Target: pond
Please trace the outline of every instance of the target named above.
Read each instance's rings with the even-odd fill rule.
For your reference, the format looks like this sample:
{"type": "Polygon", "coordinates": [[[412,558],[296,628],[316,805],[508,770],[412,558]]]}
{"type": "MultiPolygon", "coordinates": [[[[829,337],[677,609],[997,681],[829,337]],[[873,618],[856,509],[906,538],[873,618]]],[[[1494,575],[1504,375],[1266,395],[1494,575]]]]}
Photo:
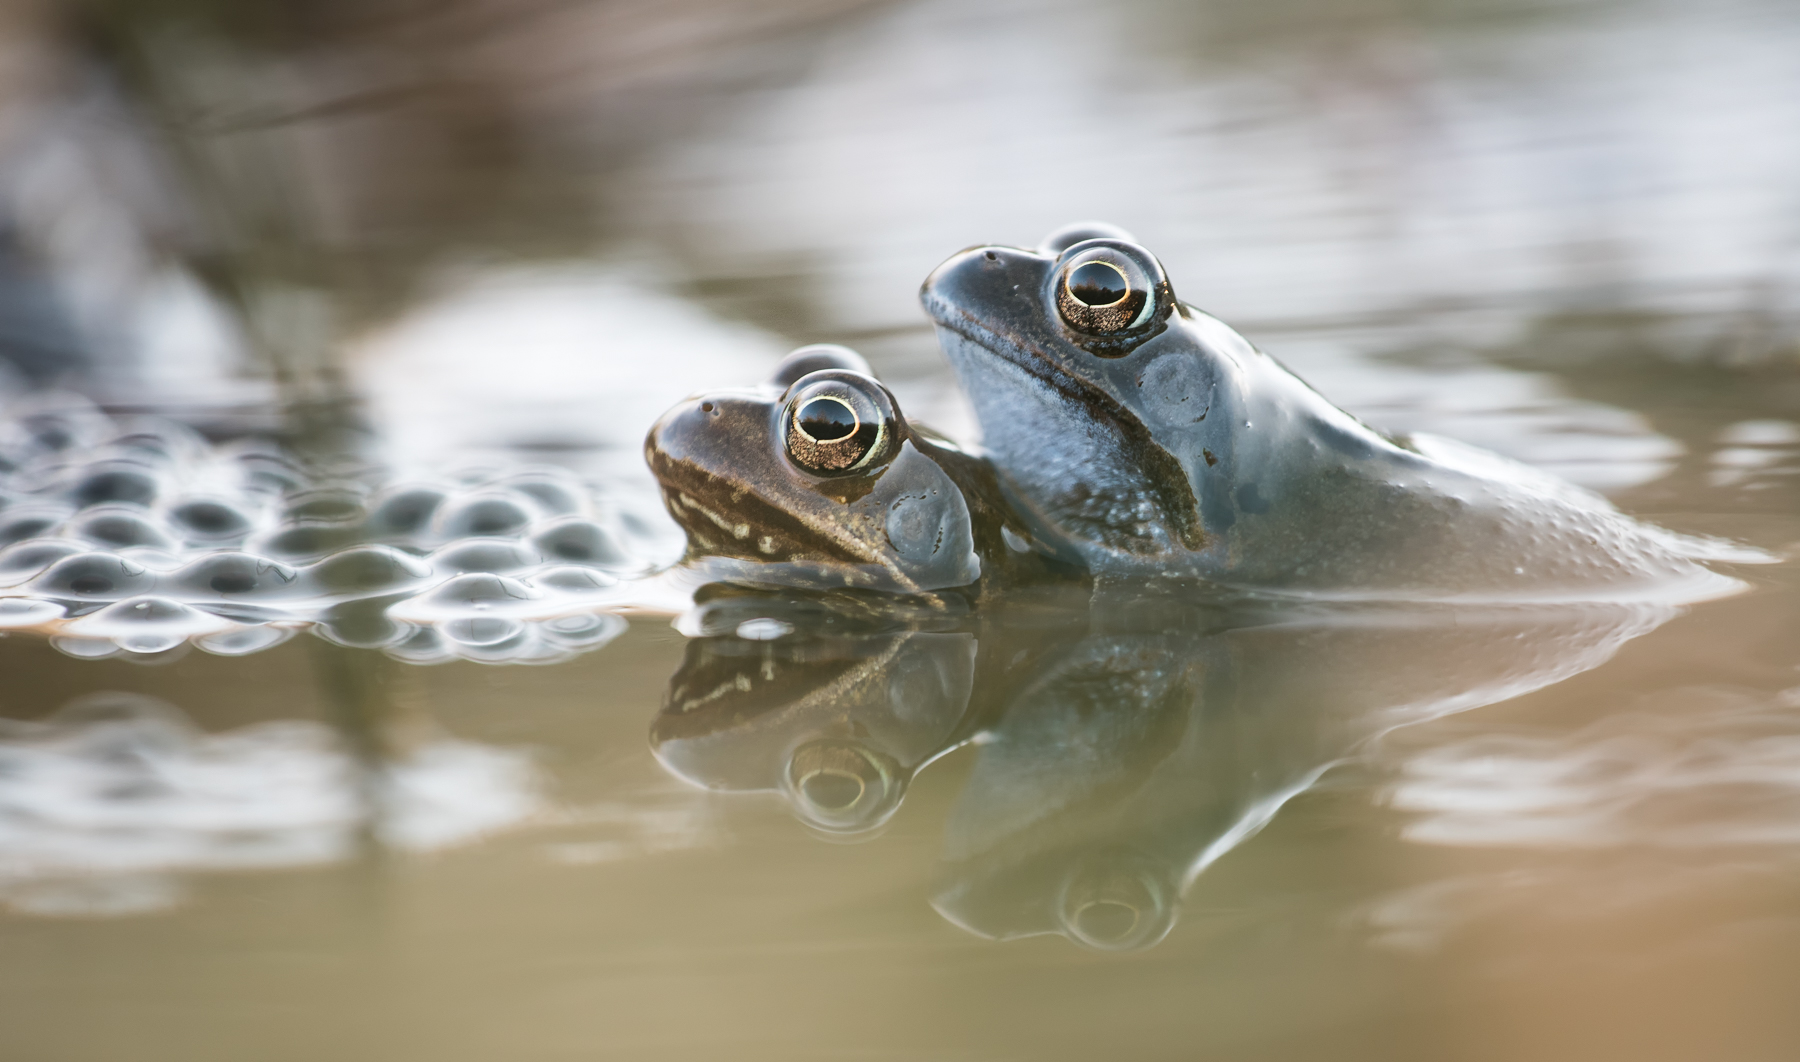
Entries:
{"type": "Polygon", "coordinates": [[[42,3],[0,14],[0,993],[0,1055],[10,1059],[1073,1059],[1788,1060],[1800,1047],[1787,993],[1800,963],[1800,235],[1800,13],[1778,3],[1307,0],[669,3],[42,3]],[[1596,492],[1636,519],[1716,544],[1709,590],[1596,601],[1234,599],[1065,578],[994,600],[834,598],[700,585],[643,454],[650,425],[689,394],[755,386],[802,343],[847,343],[867,358],[908,418],[972,448],[984,429],[919,304],[920,281],[963,247],[1021,245],[1088,217],[1121,224],[1154,249],[1172,284],[1366,424],[1475,444],[1596,492]]]}

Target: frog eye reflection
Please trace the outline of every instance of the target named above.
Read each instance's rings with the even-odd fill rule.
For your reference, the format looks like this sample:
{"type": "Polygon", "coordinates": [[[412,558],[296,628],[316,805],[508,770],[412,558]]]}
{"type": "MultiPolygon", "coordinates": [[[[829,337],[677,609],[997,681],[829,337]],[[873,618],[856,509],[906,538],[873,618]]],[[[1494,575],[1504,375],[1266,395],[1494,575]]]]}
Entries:
{"type": "Polygon", "coordinates": [[[811,399],[795,411],[795,426],[802,435],[815,444],[838,442],[853,435],[862,427],[860,419],[848,403],[836,396],[823,395],[811,399]]]}
{"type": "Polygon", "coordinates": [[[802,468],[820,476],[864,471],[882,462],[893,447],[896,417],[884,391],[873,381],[850,372],[829,370],[804,377],[797,382],[784,411],[782,433],[788,457],[802,468]]]}
{"type": "Polygon", "coordinates": [[[1147,271],[1126,254],[1112,247],[1096,247],[1075,254],[1064,266],[1057,285],[1056,300],[1059,312],[1070,327],[1085,334],[1104,335],[1127,331],[1143,324],[1155,308],[1153,284],[1147,271]]]}
{"type": "Polygon", "coordinates": [[[905,778],[897,763],[881,753],[848,740],[824,738],[800,746],[790,755],[784,784],[792,809],[801,819],[817,829],[840,835],[862,833],[884,823],[898,809],[905,792],[905,778]]]}

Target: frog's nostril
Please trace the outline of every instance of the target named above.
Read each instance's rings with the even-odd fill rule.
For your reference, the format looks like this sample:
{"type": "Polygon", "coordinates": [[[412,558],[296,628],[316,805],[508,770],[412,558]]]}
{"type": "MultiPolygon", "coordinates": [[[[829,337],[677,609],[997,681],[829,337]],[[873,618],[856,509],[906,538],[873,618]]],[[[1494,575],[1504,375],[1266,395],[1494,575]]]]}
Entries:
{"type": "Polygon", "coordinates": [[[703,402],[700,407],[703,412],[708,413],[714,413],[715,407],[712,402],[703,402]]]}
{"type": "Polygon", "coordinates": [[[998,261],[999,255],[994,251],[989,251],[985,252],[985,258],[989,261],[998,261]]]}

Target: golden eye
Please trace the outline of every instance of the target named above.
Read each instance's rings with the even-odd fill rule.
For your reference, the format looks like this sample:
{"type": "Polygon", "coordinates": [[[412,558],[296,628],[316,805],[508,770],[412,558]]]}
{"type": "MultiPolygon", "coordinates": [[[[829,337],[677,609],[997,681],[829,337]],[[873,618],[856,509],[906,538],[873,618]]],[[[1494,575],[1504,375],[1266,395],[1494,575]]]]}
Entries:
{"type": "Polygon", "coordinates": [[[1150,318],[1155,307],[1155,292],[1151,274],[1124,251],[1110,246],[1092,246],[1081,250],[1079,246],[1061,270],[1056,292],[1056,304],[1065,322],[1078,332],[1099,336],[1125,332],[1144,324],[1150,318]]]}
{"type": "Polygon", "coordinates": [[[887,461],[897,445],[895,408],[883,389],[873,379],[845,370],[827,370],[809,374],[795,383],[784,409],[782,433],[787,456],[798,466],[817,475],[834,475],[867,470],[887,461]]]}

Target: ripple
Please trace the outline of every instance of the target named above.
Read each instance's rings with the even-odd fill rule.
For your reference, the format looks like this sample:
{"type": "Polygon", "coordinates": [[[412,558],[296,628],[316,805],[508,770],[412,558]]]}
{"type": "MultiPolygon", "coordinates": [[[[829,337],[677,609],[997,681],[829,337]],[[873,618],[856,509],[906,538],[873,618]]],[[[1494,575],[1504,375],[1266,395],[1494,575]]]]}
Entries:
{"type": "Polygon", "coordinates": [[[1704,688],[1673,691],[1664,698],[1681,710],[1672,714],[1621,713],[1569,735],[1489,734],[1411,756],[1389,798],[1394,807],[1417,815],[1402,832],[1410,840],[1433,845],[1558,848],[1800,846],[1800,687],[1763,699],[1737,691],[1704,688]]]}

